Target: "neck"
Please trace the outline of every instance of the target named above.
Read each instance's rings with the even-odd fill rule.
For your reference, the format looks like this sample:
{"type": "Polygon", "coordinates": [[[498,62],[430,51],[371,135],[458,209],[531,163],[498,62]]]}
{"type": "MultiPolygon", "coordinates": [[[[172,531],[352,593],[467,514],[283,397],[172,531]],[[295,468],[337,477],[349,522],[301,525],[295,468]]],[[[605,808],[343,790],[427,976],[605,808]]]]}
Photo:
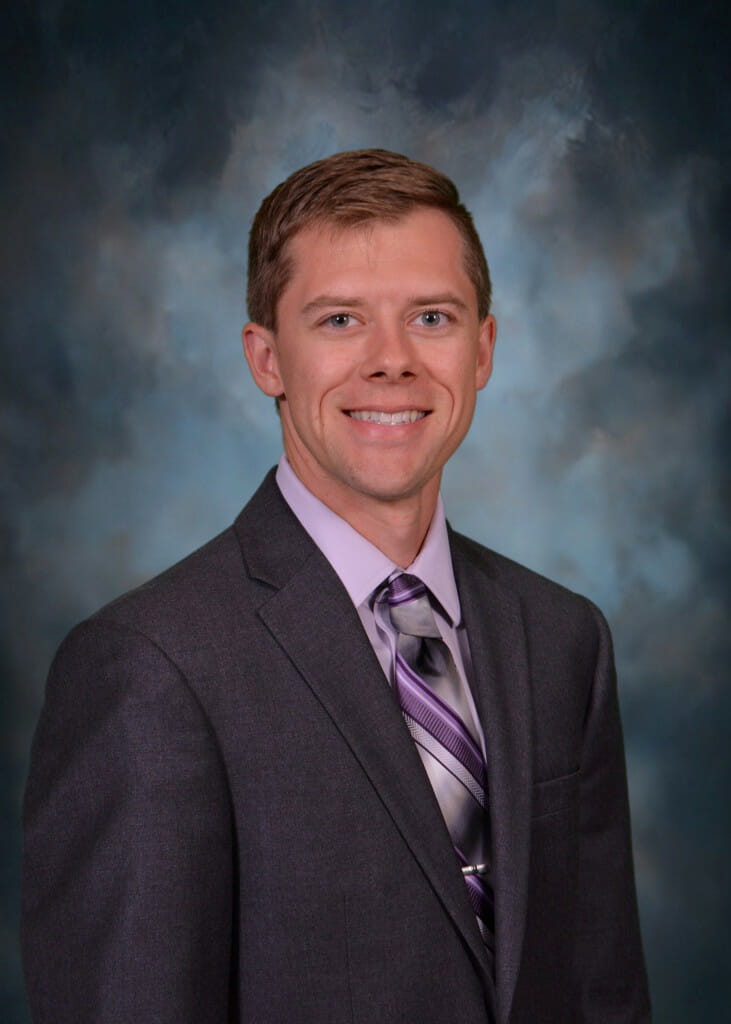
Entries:
{"type": "Polygon", "coordinates": [[[290,465],[303,483],[315,496],[381,551],[399,567],[405,569],[413,562],[419,552],[431,524],[438,498],[441,473],[437,473],[422,489],[411,495],[390,499],[353,491],[325,477],[311,478],[310,474],[302,474],[290,457],[290,465]]]}
{"type": "Polygon", "coordinates": [[[356,508],[339,508],[336,502],[330,503],[321,497],[323,501],[363,536],[380,550],[400,568],[405,569],[414,561],[421,548],[433,518],[438,492],[438,480],[432,496],[422,492],[409,498],[386,502],[380,500],[364,501],[356,508]]]}

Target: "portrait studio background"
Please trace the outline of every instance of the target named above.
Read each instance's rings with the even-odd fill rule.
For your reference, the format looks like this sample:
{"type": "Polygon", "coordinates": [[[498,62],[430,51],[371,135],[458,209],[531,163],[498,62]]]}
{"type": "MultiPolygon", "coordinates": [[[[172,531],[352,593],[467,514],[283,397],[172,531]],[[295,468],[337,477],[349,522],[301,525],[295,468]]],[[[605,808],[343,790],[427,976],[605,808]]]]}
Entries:
{"type": "Polygon", "coordinates": [[[372,3],[369,9],[340,2],[21,2],[11,0],[2,11],[2,276],[2,583],[2,1018],[10,1024],[27,1022],[17,941],[20,850],[19,811],[31,737],[52,652],[72,623],[190,551],[230,522],[281,450],[274,405],[254,390],[240,349],[248,226],[261,197],[295,168],[338,150],[382,145],[433,164],[454,178],[475,218],[492,267],[499,332],[494,378],[480,398],[472,432],[445,475],[447,509],[454,526],[596,600],[605,611],[615,634],[627,747],[641,916],[658,1022],[720,1022],[729,1006],[727,852],[729,846],[726,655],[728,539],[724,514],[728,313],[722,254],[728,238],[728,107],[722,5],[586,0],[572,2],[372,3]]]}

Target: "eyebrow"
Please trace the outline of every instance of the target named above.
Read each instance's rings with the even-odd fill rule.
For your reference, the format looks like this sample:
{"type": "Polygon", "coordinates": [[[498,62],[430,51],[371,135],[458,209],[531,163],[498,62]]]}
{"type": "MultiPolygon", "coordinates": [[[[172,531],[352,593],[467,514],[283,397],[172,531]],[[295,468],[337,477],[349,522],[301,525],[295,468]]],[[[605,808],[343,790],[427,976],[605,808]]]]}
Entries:
{"type": "Polygon", "coordinates": [[[366,305],[365,299],[355,296],[321,295],[307,303],[301,310],[300,315],[305,317],[321,309],[334,307],[339,308],[343,307],[356,308],[361,308],[366,305]]]}
{"type": "MultiPolygon", "coordinates": [[[[367,305],[367,301],[363,298],[357,296],[321,295],[312,300],[302,307],[300,315],[304,318],[322,309],[329,308],[362,308],[367,305]]],[[[446,292],[445,293],[411,296],[406,301],[406,305],[430,307],[442,305],[452,305],[463,311],[468,311],[468,305],[454,293],[446,292]]]]}
{"type": "Polygon", "coordinates": [[[414,296],[408,299],[408,305],[421,306],[427,306],[452,305],[464,311],[468,311],[468,306],[463,300],[453,293],[446,292],[434,295],[414,296]]]}

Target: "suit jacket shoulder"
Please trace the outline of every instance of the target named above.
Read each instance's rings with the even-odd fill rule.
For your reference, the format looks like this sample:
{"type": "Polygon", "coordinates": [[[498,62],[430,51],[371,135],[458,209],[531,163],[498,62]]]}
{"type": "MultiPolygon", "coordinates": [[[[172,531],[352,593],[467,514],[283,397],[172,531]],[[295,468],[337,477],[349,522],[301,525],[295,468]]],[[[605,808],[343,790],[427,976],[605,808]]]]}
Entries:
{"type": "Polygon", "coordinates": [[[217,644],[233,629],[240,629],[244,620],[277,588],[311,558],[323,558],[283,499],[275,483],[273,469],[232,525],[177,563],[138,587],[113,600],[90,617],[86,626],[117,624],[140,632],[168,650],[181,645],[186,649],[208,643],[217,644]]]}
{"type": "Polygon", "coordinates": [[[450,540],[458,586],[465,564],[476,568],[487,576],[495,588],[515,598],[519,605],[524,626],[529,633],[535,629],[551,632],[555,644],[588,643],[591,649],[588,653],[591,658],[595,655],[597,645],[603,637],[611,644],[608,627],[602,613],[589,599],[450,528],[450,540]]]}

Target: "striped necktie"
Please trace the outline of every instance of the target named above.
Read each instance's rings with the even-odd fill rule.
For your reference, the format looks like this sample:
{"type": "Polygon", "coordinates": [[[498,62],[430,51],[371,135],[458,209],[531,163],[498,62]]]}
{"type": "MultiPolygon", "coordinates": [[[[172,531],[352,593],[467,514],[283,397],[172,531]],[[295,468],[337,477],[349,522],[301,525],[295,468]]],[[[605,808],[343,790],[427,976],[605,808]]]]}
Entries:
{"type": "Polygon", "coordinates": [[[489,951],[494,952],[494,913],[487,852],[489,848],[486,767],[480,748],[467,724],[472,722],[472,715],[454,660],[437,627],[426,588],[418,578],[403,573],[391,578],[377,599],[386,602],[396,638],[393,683],[405,721],[429,777],[455,848],[482,936],[489,951]]]}

